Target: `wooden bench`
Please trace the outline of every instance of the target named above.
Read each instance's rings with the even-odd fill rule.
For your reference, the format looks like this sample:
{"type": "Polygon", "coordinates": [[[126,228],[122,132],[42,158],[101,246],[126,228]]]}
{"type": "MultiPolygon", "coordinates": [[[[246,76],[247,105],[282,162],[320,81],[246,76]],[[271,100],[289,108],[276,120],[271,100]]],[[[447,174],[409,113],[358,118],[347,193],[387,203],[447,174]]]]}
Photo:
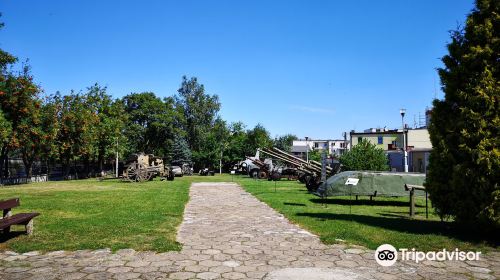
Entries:
{"type": "Polygon", "coordinates": [[[28,235],[31,235],[33,231],[33,218],[39,215],[39,213],[20,213],[12,215],[11,209],[16,207],[20,205],[19,198],[15,198],[3,201],[0,201],[0,208],[3,212],[2,219],[0,219],[0,230],[5,234],[9,233],[11,225],[25,225],[26,231],[28,235]]]}

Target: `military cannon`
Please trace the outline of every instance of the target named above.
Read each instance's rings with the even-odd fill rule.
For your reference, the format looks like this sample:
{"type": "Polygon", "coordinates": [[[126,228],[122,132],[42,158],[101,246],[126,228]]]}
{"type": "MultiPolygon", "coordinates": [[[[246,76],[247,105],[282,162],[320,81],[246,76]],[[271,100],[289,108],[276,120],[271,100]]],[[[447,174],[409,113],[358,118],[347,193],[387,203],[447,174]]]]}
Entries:
{"type": "MultiPolygon", "coordinates": [[[[309,191],[316,191],[322,182],[321,181],[321,176],[322,166],[319,162],[311,160],[307,161],[292,155],[288,153],[277,148],[270,149],[258,149],[261,151],[294,167],[298,172],[298,178],[300,182],[304,183],[309,191]]],[[[335,170],[328,165],[326,168],[326,173],[327,177],[331,176],[339,171],[335,170]]]]}
{"type": "Polygon", "coordinates": [[[146,181],[151,180],[158,176],[163,179],[172,180],[175,178],[169,167],[165,165],[163,159],[155,156],[151,154],[145,154],[141,153],[139,154],[132,154],[127,160],[125,164],[125,168],[123,174],[123,179],[128,181],[135,182],[142,182],[146,181]]]}

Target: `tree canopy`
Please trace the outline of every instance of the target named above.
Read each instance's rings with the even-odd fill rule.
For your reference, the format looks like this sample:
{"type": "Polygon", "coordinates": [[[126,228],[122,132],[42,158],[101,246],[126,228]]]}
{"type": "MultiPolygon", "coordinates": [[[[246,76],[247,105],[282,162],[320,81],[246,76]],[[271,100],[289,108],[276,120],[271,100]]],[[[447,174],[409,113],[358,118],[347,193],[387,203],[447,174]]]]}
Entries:
{"type": "Polygon", "coordinates": [[[480,221],[500,228],[500,111],[499,107],[500,97],[500,67],[499,63],[500,47],[500,2],[491,0],[477,0],[475,9],[468,15],[465,28],[451,32],[451,41],[448,45],[448,54],[441,59],[445,67],[438,69],[438,71],[445,96],[443,100],[435,100],[429,129],[433,150],[430,157],[430,165],[426,183],[434,206],[442,218],[453,217],[460,222],[470,224],[480,221]]]}
{"type": "Polygon", "coordinates": [[[360,170],[383,171],[388,171],[389,169],[388,160],[383,150],[365,139],[362,139],[358,144],[354,146],[340,157],[339,160],[342,165],[343,170],[360,170]]]}

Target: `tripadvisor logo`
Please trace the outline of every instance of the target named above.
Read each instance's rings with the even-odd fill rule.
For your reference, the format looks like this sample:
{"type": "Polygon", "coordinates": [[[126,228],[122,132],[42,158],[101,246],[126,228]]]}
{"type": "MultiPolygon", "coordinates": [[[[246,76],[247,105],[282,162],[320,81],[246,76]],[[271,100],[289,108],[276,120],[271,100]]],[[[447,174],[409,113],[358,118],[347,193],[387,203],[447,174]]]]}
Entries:
{"type": "Polygon", "coordinates": [[[393,246],[389,244],[384,244],[379,246],[375,252],[375,259],[378,264],[382,266],[392,266],[398,260],[398,255],[402,261],[413,261],[417,263],[427,260],[432,261],[478,261],[480,258],[481,252],[468,251],[468,252],[456,250],[450,251],[443,249],[439,251],[428,251],[430,252],[416,251],[413,247],[411,250],[402,248],[398,250],[393,246]]]}

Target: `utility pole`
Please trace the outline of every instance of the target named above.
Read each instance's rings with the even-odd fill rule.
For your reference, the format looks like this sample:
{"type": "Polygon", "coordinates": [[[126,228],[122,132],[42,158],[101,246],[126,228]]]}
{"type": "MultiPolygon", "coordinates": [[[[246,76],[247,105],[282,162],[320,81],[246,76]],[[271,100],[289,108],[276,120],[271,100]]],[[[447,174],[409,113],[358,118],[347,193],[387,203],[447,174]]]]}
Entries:
{"type": "Polygon", "coordinates": [[[118,143],[118,136],[116,139],[116,158],[115,175],[117,179],[119,175],[118,173],[119,171],[118,172],[119,166],[119,160],[118,143]]]}
{"type": "Polygon", "coordinates": [[[404,172],[408,172],[408,162],[406,144],[406,136],[405,129],[404,118],[406,111],[406,109],[400,109],[400,113],[402,118],[402,125],[403,139],[403,143],[404,161],[404,172]]]}
{"type": "Polygon", "coordinates": [[[308,138],[307,136],[305,137],[306,143],[306,160],[308,164],[309,162],[308,152],[309,148],[308,142],[308,138]]]}

